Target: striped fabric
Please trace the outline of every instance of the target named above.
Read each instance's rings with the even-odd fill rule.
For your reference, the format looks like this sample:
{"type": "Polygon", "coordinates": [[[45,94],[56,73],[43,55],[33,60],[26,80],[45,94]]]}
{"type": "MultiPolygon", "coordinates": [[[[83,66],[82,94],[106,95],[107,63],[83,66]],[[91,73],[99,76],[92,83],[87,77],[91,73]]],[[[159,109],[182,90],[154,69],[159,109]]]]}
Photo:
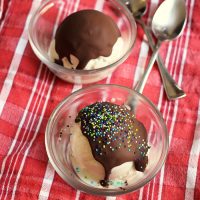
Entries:
{"type": "MultiPolygon", "coordinates": [[[[170,141],[170,150],[165,165],[155,178],[146,186],[136,192],[116,197],[104,197],[94,196],[77,191],[64,182],[55,172],[48,160],[44,144],[44,135],[46,124],[51,113],[56,106],[64,97],[86,85],[75,85],[63,82],[54,76],[34,55],[27,38],[27,29],[32,13],[40,4],[42,0],[11,0],[9,4],[7,0],[0,0],[0,13],[2,17],[0,21],[0,199],[6,200],[10,199],[23,200],[34,199],[47,200],[126,200],[180,200],[184,199],[189,200],[200,199],[200,161],[199,157],[200,149],[200,59],[199,53],[200,49],[200,39],[199,35],[200,27],[200,0],[186,0],[188,15],[187,25],[182,37],[173,42],[164,44],[160,52],[170,73],[187,94],[186,98],[175,101],[168,101],[164,92],[158,70],[155,64],[147,83],[144,92],[157,106],[163,115],[169,131],[170,141]]],[[[138,34],[136,44],[130,57],[109,77],[98,83],[105,83],[120,84],[132,88],[140,77],[148,61],[151,54],[142,29],[138,26],[138,34]]],[[[160,2],[159,0],[149,0],[146,21],[150,21],[153,12],[160,2]]],[[[74,0],[68,12],[76,11],[80,0],[74,0]]],[[[94,6],[100,10],[103,6],[102,0],[97,0],[94,6]]]]}

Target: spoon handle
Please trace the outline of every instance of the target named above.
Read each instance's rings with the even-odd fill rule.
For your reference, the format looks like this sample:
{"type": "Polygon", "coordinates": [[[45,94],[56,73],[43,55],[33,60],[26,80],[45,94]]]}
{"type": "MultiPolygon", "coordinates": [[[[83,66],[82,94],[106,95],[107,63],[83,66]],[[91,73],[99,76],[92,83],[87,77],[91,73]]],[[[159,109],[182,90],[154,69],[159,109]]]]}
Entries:
{"type": "Polygon", "coordinates": [[[152,69],[153,65],[154,64],[156,59],[158,55],[158,51],[160,47],[161,43],[161,41],[158,41],[158,42],[155,48],[154,49],[154,50],[148,65],[142,76],[142,77],[135,87],[136,88],[134,88],[137,92],[142,93],[147,80],[150,73],[152,69]]]}
{"type": "MultiPolygon", "coordinates": [[[[170,100],[175,100],[179,98],[182,98],[186,96],[185,92],[180,88],[168,72],[167,69],[164,64],[163,61],[159,55],[158,54],[157,59],[158,67],[160,72],[163,83],[167,97],[170,100]]],[[[138,22],[142,27],[148,39],[149,44],[152,50],[154,51],[155,47],[155,45],[154,41],[150,32],[147,28],[143,20],[139,19],[137,19],[138,22]]]]}

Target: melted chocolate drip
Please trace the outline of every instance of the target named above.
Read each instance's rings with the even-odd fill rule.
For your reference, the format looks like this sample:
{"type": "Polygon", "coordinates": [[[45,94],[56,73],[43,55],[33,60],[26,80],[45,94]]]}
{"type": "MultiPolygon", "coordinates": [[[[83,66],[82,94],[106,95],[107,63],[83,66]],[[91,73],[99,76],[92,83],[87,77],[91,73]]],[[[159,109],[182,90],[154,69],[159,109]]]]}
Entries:
{"type": "Polygon", "coordinates": [[[87,138],[90,144],[94,158],[98,161],[104,166],[105,172],[105,179],[100,181],[100,184],[105,187],[107,186],[109,176],[112,168],[122,164],[129,161],[133,161],[135,165],[136,171],[144,171],[148,162],[148,158],[146,155],[148,150],[147,139],[147,133],[144,125],[135,118],[132,112],[125,107],[114,104],[107,102],[98,102],[86,107],[80,111],[75,121],[77,122],[81,122],[81,128],[82,132],[87,138]]]}
{"type": "Polygon", "coordinates": [[[55,48],[60,60],[65,56],[71,62],[70,58],[70,54],[74,55],[79,59],[79,63],[76,69],[83,69],[87,64],[89,60],[94,59],[100,56],[105,56],[105,57],[109,56],[112,52],[112,48],[115,43],[120,35],[120,31],[115,23],[112,18],[98,11],[94,10],[82,10],[68,16],[60,25],[57,30],[55,38],[56,44],[55,48]]]}

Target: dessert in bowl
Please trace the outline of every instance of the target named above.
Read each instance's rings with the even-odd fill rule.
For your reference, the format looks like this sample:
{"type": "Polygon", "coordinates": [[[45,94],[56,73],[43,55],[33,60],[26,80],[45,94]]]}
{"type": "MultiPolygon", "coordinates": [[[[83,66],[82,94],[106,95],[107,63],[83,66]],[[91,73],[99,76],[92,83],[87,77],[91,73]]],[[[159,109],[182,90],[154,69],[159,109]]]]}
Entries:
{"type": "Polygon", "coordinates": [[[137,30],[135,20],[125,6],[119,0],[114,0],[102,1],[102,7],[95,6],[97,0],[87,1],[82,0],[77,4],[62,0],[50,0],[41,5],[37,10],[30,21],[29,30],[29,40],[33,50],[37,56],[55,75],[64,80],[69,82],[82,84],[95,82],[104,78],[114,71],[129,55],[134,45],[137,30]]]}
{"type": "Polygon", "coordinates": [[[50,161],[57,172],[66,182],[75,188],[88,193],[100,195],[116,195],[128,193],[136,190],[148,183],[158,172],[165,161],[168,150],[168,135],[166,126],[159,112],[153,104],[144,96],[132,90],[125,87],[114,85],[96,85],[77,91],[62,101],[53,112],[50,118],[46,129],[45,140],[46,148],[50,161]],[[126,104],[132,96],[136,102],[133,113],[126,104]]]}

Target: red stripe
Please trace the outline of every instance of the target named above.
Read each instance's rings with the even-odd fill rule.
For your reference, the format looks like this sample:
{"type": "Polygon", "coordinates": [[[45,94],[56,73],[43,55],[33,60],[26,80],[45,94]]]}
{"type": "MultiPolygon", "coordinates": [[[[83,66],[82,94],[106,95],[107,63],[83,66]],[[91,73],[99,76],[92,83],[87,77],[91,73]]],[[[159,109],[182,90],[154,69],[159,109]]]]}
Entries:
{"type": "Polygon", "coordinates": [[[83,200],[106,200],[106,197],[98,196],[96,196],[84,193],[81,193],[80,196],[80,198],[78,199],[83,200]]]}
{"type": "Polygon", "coordinates": [[[7,11],[8,6],[9,2],[9,0],[1,0],[0,3],[0,25],[4,19],[5,15],[5,14],[7,11]]]}
{"type": "Polygon", "coordinates": [[[25,3],[24,5],[22,1],[11,1],[11,3],[9,9],[9,14],[5,20],[4,25],[1,31],[0,38],[0,57],[1,65],[0,63],[1,68],[0,79],[0,90],[1,90],[5,79],[7,75],[12,58],[15,52],[15,50],[19,40],[19,36],[22,34],[26,20],[27,14],[28,14],[32,4],[32,0],[28,0],[26,4],[25,3]]]}
{"type": "MultiPolygon", "coordinates": [[[[13,163],[15,162],[17,154],[16,149],[20,150],[18,149],[19,147],[19,143],[21,143],[21,147],[23,145],[25,141],[27,136],[24,137],[24,133],[28,127],[28,134],[30,132],[31,135],[35,133],[30,129],[30,125],[28,126],[26,124],[26,123],[29,119],[30,117],[30,113],[29,116],[28,114],[25,122],[24,125],[26,128],[26,129],[24,129],[22,128],[19,135],[18,141],[18,145],[16,145],[13,152],[8,158],[6,164],[7,168],[6,166],[3,176],[6,177],[4,176],[8,173],[9,167],[9,166],[11,163],[11,159],[13,159],[12,162],[13,163]]],[[[21,158],[19,158],[16,166],[16,172],[19,170],[17,170],[20,166],[21,160],[22,160],[22,156],[19,157],[21,158]]],[[[44,84],[40,85],[38,83],[38,91],[40,87],[44,88],[44,84]]],[[[32,103],[32,107],[34,103],[35,102],[33,97],[32,103]]],[[[2,184],[5,182],[2,180],[0,180],[0,183],[2,184]]],[[[37,94],[36,92],[34,96],[36,99],[37,94]]],[[[15,177],[10,177],[13,179],[17,178],[14,176],[15,177]]],[[[32,138],[29,136],[28,140],[29,140],[32,138]]],[[[7,181],[4,183],[7,184],[8,182],[8,178],[7,181]]],[[[32,108],[31,105],[30,108],[32,108]]],[[[38,122],[34,123],[37,124],[37,123],[38,122]]],[[[45,76],[45,78],[44,81],[46,78],[45,76]]],[[[32,111],[34,111],[33,109],[32,111]]],[[[7,188],[6,186],[5,188],[7,188]]],[[[9,176],[8,177],[9,179],[9,176]]]]}
{"type": "Polygon", "coordinates": [[[49,199],[57,199],[55,198],[62,199],[64,196],[67,199],[75,199],[76,194],[76,190],[74,189],[63,181],[60,177],[56,174],[54,178],[53,185],[52,183],[51,191],[49,195],[49,199]]]}

